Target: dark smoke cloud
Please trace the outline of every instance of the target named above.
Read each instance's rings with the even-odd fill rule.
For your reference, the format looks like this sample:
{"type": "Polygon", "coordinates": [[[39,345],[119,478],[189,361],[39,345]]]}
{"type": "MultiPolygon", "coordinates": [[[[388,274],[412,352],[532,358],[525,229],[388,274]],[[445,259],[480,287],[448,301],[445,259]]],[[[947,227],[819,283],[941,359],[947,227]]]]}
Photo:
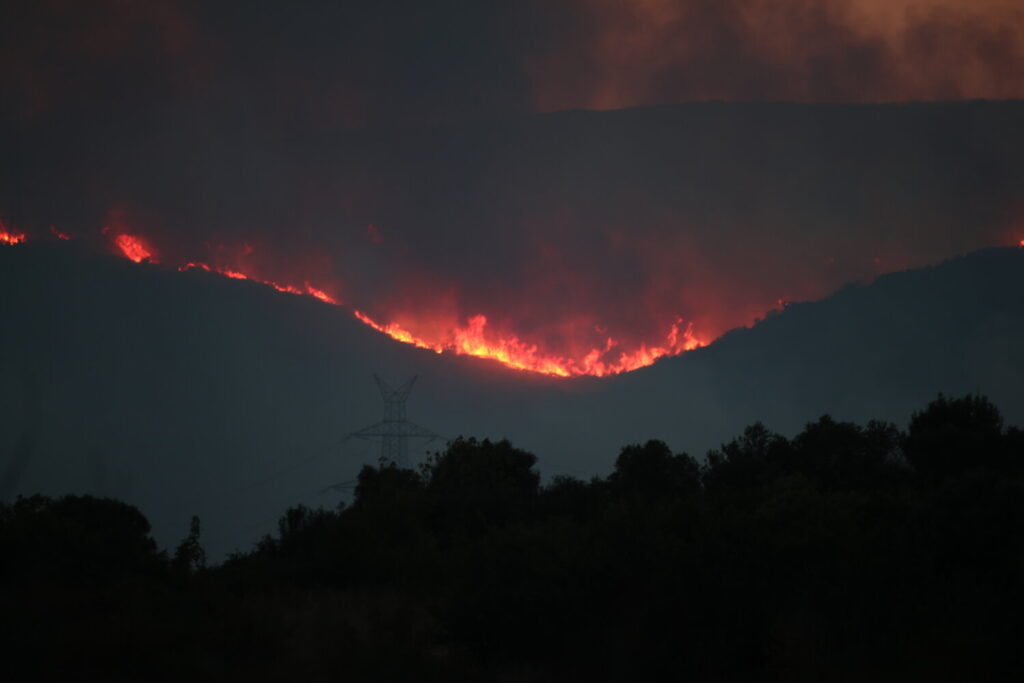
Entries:
{"type": "Polygon", "coordinates": [[[169,0],[138,2],[130,0],[101,0],[85,3],[68,0],[39,0],[7,3],[0,27],[0,81],[4,94],[1,111],[15,119],[35,117],[59,108],[74,110],[100,106],[113,114],[127,107],[134,108],[170,97],[195,96],[209,83],[214,56],[203,28],[195,20],[188,6],[169,0]]]}
{"type": "Polygon", "coordinates": [[[41,136],[27,174],[33,182],[24,204],[38,231],[52,223],[77,237],[96,237],[102,224],[148,237],[167,264],[206,259],[277,281],[324,283],[348,303],[376,317],[423,325],[460,324],[482,312],[493,327],[564,354],[601,340],[605,333],[624,341],[653,341],[679,316],[694,321],[704,339],[749,322],[783,300],[820,298],[844,284],[994,244],[1011,244],[1020,240],[1024,142],[1019,130],[1020,104],[965,103],[945,105],[783,105],[695,104],[672,108],[599,113],[580,112],[467,125],[300,135],[225,126],[215,134],[185,125],[106,143],[83,157],[41,136]]]}
{"type": "Polygon", "coordinates": [[[811,102],[865,102],[988,98],[1000,99],[1024,97],[1024,11],[1018,3],[1002,0],[962,3],[951,0],[724,0],[716,2],[697,0],[577,0],[556,4],[533,51],[529,54],[536,106],[543,111],[577,108],[605,109],[696,100],[777,100],[811,102]]]}
{"type": "Polygon", "coordinates": [[[238,3],[112,0],[83,3],[66,0],[19,1],[5,17],[0,33],[0,77],[9,116],[36,117],[64,108],[102,112],[117,118],[139,114],[140,106],[178,106],[187,101],[211,115],[255,125],[276,124],[333,129],[394,122],[415,125],[505,111],[524,111],[529,101],[516,50],[503,33],[509,9],[504,3],[414,2],[283,3],[266,0],[238,3]]]}
{"type": "Polygon", "coordinates": [[[245,125],[287,125],[332,129],[388,124],[421,125],[501,114],[580,108],[604,109],[710,99],[862,102],[1024,97],[1024,11],[1015,0],[986,0],[969,3],[947,0],[577,0],[469,3],[460,0],[314,3],[286,3],[258,0],[242,4],[163,0],[101,0],[85,3],[68,0],[19,1],[7,8],[0,29],[0,78],[6,115],[16,120],[66,109],[81,117],[100,111],[117,120],[188,101],[210,115],[245,125]]]}

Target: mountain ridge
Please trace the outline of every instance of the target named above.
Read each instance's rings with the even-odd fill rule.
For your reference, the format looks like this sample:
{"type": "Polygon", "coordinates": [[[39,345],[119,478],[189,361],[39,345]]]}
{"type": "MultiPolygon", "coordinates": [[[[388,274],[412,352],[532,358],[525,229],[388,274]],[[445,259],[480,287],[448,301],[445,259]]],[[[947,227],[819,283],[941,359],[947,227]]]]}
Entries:
{"type": "MultiPolygon", "coordinates": [[[[509,439],[539,456],[545,473],[584,476],[608,471],[620,447],[656,437],[698,456],[757,420],[782,433],[792,433],[825,412],[841,420],[903,419],[938,394],[985,393],[1002,409],[1009,423],[1024,423],[1024,401],[1018,389],[1024,376],[1024,248],[987,249],[924,268],[881,276],[874,283],[847,287],[821,301],[792,304],[749,328],[734,330],[708,346],[617,377],[563,380],[514,371],[489,361],[416,349],[383,336],[334,307],[249,283],[102,258],[82,258],[82,251],[60,244],[0,249],[0,288],[5,331],[0,340],[0,451],[6,468],[27,423],[40,424],[35,452],[14,492],[90,492],[118,496],[142,506],[161,539],[179,538],[193,512],[205,518],[213,552],[224,552],[252,541],[246,530],[272,527],[274,514],[291,503],[330,504],[320,492],[328,485],[352,478],[362,463],[376,460],[373,444],[338,445],[344,435],[379,420],[383,408],[370,376],[374,371],[393,381],[423,375],[409,402],[409,418],[451,439],[461,434],[509,439]]],[[[413,457],[443,444],[413,444],[413,457]]]]}

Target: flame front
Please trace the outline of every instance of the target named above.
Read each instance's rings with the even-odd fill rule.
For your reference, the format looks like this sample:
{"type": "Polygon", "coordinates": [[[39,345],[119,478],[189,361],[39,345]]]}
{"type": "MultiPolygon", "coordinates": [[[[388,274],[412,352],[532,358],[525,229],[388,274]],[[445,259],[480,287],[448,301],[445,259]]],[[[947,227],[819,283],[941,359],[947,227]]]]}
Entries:
{"type": "MultiPolygon", "coordinates": [[[[494,360],[510,368],[559,377],[591,376],[602,377],[630,371],[650,365],[660,358],[675,355],[704,346],[705,342],[695,335],[692,324],[679,319],[670,325],[661,343],[654,345],[643,344],[633,349],[622,348],[612,337],[606,337],[602,346],[591,348],[573,357],[546,353],[536,344],[522,340],[519,336],[489,327],[488,318],[482,314],[470,316],[465,322],[429,320],[426,324],[389,322],[382,323],[360,310],[351,309],[355,318],[372,328],[398,341],[438,353],[450,353],[494,360]],[[434,330],[432,332],[414,332],[414,328],[434,330]]],[[[197,270],[233,279],[253,281],[284,293],[312,297],[329,305],[342,306],[342,301],[326,289],[306,281],[299,285],[261,277],[247,267],[214,265],[201,261],[191,261],[177,267],[179,271],[197,270]]],[[[111,240],[117,254],[136,263],[158,264],[157,252],[149,242],[137,235],[118,230],[111,240]]],[[[0,222],[0,243],[12,245],[26,241],[26,235],[8,228],[0,222]]],[[[246,244],[239,253],[242,260],[252,255],[254,249],[246,244]]],[[[59,240],[69,240],[67,236],[51,226],[51,231],[59,240]]],[[[108,226],[100,232],[107,234],[112,232],[108,226]]]]}
{"type": "Polygon", "coordinates": [[[13,245],[21,243],[25,241],[26,237],[25,233],[20,233],[8,228],[1,220],[0,223],[0,243],[9,245],[13,245]]]}
{"type": "Polygon", "coordinates": [[[136,263],[140,263],[146,261],[156,263],[157,261],[153,252],[141,238],[133,235],[123,233],[115,236],[114,242],[125,257],[136,263]]]}
{"type": "Polygon", "coordinates": [[[593,348],[577,359],[543,354],[536,345],[523,342],[516,336],[499,336],[489,339],[486,333],[487,317],[481,314],[471,317],[465,326],[453,326],[443,340],[431,342],[417,336],[396,323],[381,324],[359,310],[353,312],[359,320],[399,341],[441,353],[446,352],[496,360],[510,368],[561,377],[569,377],[587,375],[601,377],[632,371],[652,364],[661,357],[675,355],[704,346],[705,342],[696,337],[691,323],[684,326],[681,318],[671,325],[663,344],[649,347],[644,345],[633,351],[619,351],[616,356],[613,352],[617,344],[609,337],[603,349],[593,348]],[[610,360],[606,359],[610,353],[614,357],[610,360]]]}
{"type": "Polygon", "coordinates": [[[238,270],[228,268],[212,267],[202,262],[190,262],[178,268],[179,271],[186,271],[195,269],[217,274],[231,279],[248,280],[262,284],[281,292],[299,295],[308,295],[332,305],[341,305],[339,301],[324,291],[306,282],[302,288],[288,284],[281,284],[274,281],[251,276],[238,270]]]}

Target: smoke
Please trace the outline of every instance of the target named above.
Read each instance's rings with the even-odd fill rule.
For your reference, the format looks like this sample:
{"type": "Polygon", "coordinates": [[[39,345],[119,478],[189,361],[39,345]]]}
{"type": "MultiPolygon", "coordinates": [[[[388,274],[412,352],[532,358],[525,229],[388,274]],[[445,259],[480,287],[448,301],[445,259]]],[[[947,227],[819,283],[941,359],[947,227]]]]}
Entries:
{"type": "Polygon", "coordinates": [[[213,54],[207,52],[208,38],[186,6],[170,0],[143,2],[112,0],[84,3],[71,0],[35,0],[10,3],[5,9],[4,20],[0,25],[0,83],[6,96],[0,111],[15,119],[33,118],[60,107],[78,110],[87,105],[114,109],[145,104],[168,97],[192,96],[200,92],[211,76],[213,54]]]}
{"type": "Polygon", "coordinates": [[[704,343],[789,301],[821,298],[849,282],[866,282],[878,274],[931,263],[988,245],[1015,244],[1021,239],[1019,188],[1024,172],[1018,103],[951,105],[788,105],[696,104],[672,108],[601,113],[579,112],[460,126],[319,133],[255,136],[243,128],[212,139],[184,129],[164,138],[114,139],[86,161],[40,138],[36,188],[25,230],[52,238],[49,224],[79,240],[90,239],[114,253],[175,268],[189,264],[338,302],[386,328],[401,330],[432,348],[465,348],[487,342],[494,356],[506,351],[583,365],[595,350],[606,367],[622,364],[623,354],[645,358],[686,348],[681,333],[704,343]],[[73,169],[79,163],[90,182],[47,183],[51,168],[73,169]]]}
{"type": "Polygon", "coordinates": [[[109,0],[85,3],[62,0],[19,1],[9,8],[0,27],[0,85],[5,93],[3,111],[15,121],[67,111],[83,117],[102,111],[113,117],[161,116],[168,108],[199,107],[209,116],[246,125],[283,125],[333,130],[392,124],[420,126],[496,115],[581,108],[604,109],[704,100],[848,102],[1015,98],[1024,96],[1024,10],[1016,0],[785,0],[545,0],[469,3],[447,0],[427,4],[410,0],[286,5],[270,0],[247,2],[244,8],[196,2],[109,0]]]}
{"type": "Polygon", "coordinates": [[[574,108],[606,109],[697,100],[758,100],[814,102],[863,102],[1017,98],[1024,95],[1024,8],[1011,0],[964,3],[953,0],[724,0],[716,3],[697,0],[575,0],[557,5],[529,56],[529,70],[536,107],[543,112],[574,108]]]}

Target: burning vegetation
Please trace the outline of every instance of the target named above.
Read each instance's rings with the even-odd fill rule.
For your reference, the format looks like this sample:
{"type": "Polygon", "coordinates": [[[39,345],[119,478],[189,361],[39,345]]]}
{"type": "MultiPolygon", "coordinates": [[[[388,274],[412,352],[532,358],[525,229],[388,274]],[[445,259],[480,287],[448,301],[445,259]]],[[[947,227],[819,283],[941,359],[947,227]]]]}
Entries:
{"type": "MultiPolygon", "coordinates": [[[[448,316],[438,316],[433,320],[408,323],[395,321],[383,322],[356,308],[350,308],[356,319],[398,341],[439,353],[450,353],[494,360],[512,369],[559,377],[593,376],[602,377],[627,372],[650,365],[660,358],[679,354],[707,344],[697,336],[692,323],[677,317],[660,338],[652,342],[621,343],[597,325],[592,327],[604,337],[600,345],[587,347],[570,356],[545,350],[541,345],[489,325],[488,317],[482,313],[470,316],[463,322],[448,316]]],[[[233,260],[234,265],[229,266],[201,261],[188,261],[176,267],[181,272],[196,270],[219,275],[227,278],[252,281],[284,293],[311,297],[328,304],[341,307],[347,305],[330,287],[305,280],[300,284],[265,277],[243,263],[255,251],[249,244],[238,250],[214,249],[216,257],[233,260]],[[232,257],[227,256],[233,251],[239,252],[232,257]]],[[[161,264],[156,248],[147,240],[120,227],[115,231],[108,226],[100,231],[110,242],[112,252],[135,263],[161,264]]],[[[26,241],[26,234],[11,230],[0,224],[0,242],[12,245],[26,241]]],[[[69,236],[52,227],[51,232],[58,240],[71,240],[69,236]]]]}
{"type": "MultiPolygon", "coordinates": [[[[253,281],[282,293],[311,297],[330,305],[344,308],[362,323],[398,341],[435,352],[491,359],[511,369],[564,378],[584,376],[604,377],[644,368],[663,358],[700,348],[729,328],[750,323],[774,304],[781,308],[793,297],[774,299],[757,308],[738,309],[711,287],[700,291],[697,319],[672,312],[673,290],[665,287],[653,302],[635,301],[634,310],[622,310],[629,297],[605,300],[610,325],[596,319],[594,301],[610,292],[585,293],[591,300],[575,310],[580,292],[568,292],[562,301],[554,301],[551,287],[508,294],[500,300],[506,306],[496,309],[486,296],[465,299],[445,293],[445,283],[411,275],[395,297],[381,296],[367,303],[365,298],[345,292],[333,268],[322,268],[305,255],[297,259],[299,266],[283,267],[286,258],[273,249],[244,242],[236,245],[206,243],[202,259],[190,260],[171,247],[166,254],[123,219],[114,220],[100,231],[109,252],[137,263],[161,264],[179,271],[200,271],[232,279],[253,281]]],[[[0,244],[17,245],[34,238],[8,224],[0,223],[0,244]]],[[[72,240],[70,236],[51,225],[45,239],[72,240]]],[[[580,274],[573,272],[554,282],[567,286],[565,278],[580,274]]],[[[1015,235],[1010,243],[1024,247],[1015,235]]],[[[803,298],[816,298],[805,290],[803,298]]]]}
{"type": "Polygon", "coordinates": [[[8,228],[1,220],[0,223],[0,243],[9,245],[13,245],[21,243],[25,241],[26,237],[24,233],[20,233],[8,228]]]}

